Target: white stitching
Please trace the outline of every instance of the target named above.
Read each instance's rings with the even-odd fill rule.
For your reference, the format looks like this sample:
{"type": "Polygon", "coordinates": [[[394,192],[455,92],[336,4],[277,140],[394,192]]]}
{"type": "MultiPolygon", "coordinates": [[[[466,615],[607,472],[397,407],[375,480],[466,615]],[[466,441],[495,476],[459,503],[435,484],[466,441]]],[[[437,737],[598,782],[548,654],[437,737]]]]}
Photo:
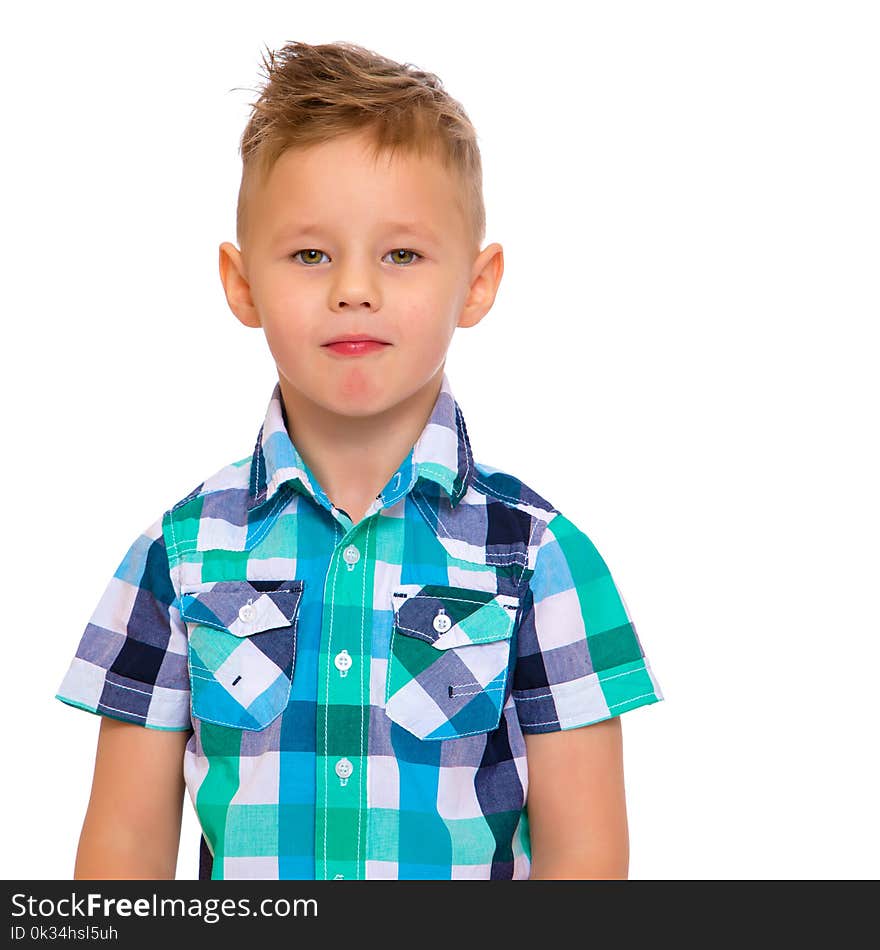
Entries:
{"type": "MultiPolygon", "coordinates": [[[[506,553],[485,552],[486,564],[493,564],[497,566],[503,566],[515,563],[522,563],[525,570],[529,557],[518,552],[506,553]]],[[[441,529],[446,539],[452,541],[465,542],[451,534],[445,523],[440,518],[439,506],[433,509],[436,519],[437,528],[441,529]]],[[[410,494],[413,503],[425,519],[429,526],[433,528],[429,514],[420,502],[417,491],[413,490],[410,494]]]]}
{"type": "Polygon", "coordinates": [[[527,570],[529,569],[530,555],[531,550],[536,528],[540,520],[532,515],[532,523],[526,549],[526,562],[520,575],[517,586],[520,590],[523,586],[523,578],[527,570]]]}
{"type": "MultiPolygon", "coordinates": [[[[527,728],[551,724],[565,724],[578,721],[581,717],[579,716],[570,716],[562,719],[556,719],[539,722],[523,722],[523,726],[527,728]]],[[[609,710],[620,706],[626,705],[637,700],[656,695],[653,691],[638,695],[627,700],[612,704],[607,704],[609,710]]],[[[594,721],[602,721],[601,719],[594,721]]]]}
{"type": "Polygon", "coordinates": [[[506,552],[496,552],[486,551],[486,564],[490,563],[497,566],[503,566],[522,563],[524,567],[527,565],[527,555],[517,551],[505,553],[506,552]]]}
{"type": "MultiPolygon", "coordinates": [[[[485,727],[472,730],[465,732],[456,732],[455,735],[447,737],[438,737],[438,739],[451,738],[451,739],[484,733],[494,730],[500,722],[503,707],[498,710],[498,716],[491,725],[485,727]]],[[[436,740],[428,740],[426,736],[421,738],[426,741],[438,741],[436,740]]],[[[449,723],[449,719],[447,722],[440,725],[445,725],[449,723]]]]}
{"type": "Polygon", "coordinates": [[[178,544],[175,531],[173,509],[168,510],[169,522],[172,538],[172,546],[175,556],[175,561],[178,562],[177,551],[178,544]]]}
{"type": "Polygon", "coordinates": [[[254,536],[248,549],[249,552],[259,544],[274,525],[280,515],[281,511],[288,501],[295,497],[295,492],[277,491],[274,502],[265,516],[263,526],[254,536]]]}
{"type": "Polygon", "coordinates": [[[99,706],[93,711],[100,713],[101,709],[105,709],[125,713],[131,717],[136,717],[139,725],[142,717],[144,724],[149,723],[155,725],[159,724],[150,719],[148,716],[141,716],[141,714],[135,713],[128,709],[114,707],[102,702],[99,699],[99,706]]]}
{"type": "MultiPolygon", "coordinates": [[[[521,691],[514,690],[513,693],[518,702],[528,701],[550,697],[554,696],[552,689],[547,692],[531,696],[522,695],[527,691],[519,690],[521,691]]],[[[594,687],[613,679],[645,671],[643,667],[638,668],[598,679],[593,680],[594,687]]],[[[590,680],[598,674],[593,673],[578,679],[565,681],[551,685],[559,687],[567,686],[572,683],[590,680]]],[[[620,703],[613,705],[622,705],[620,703]]]]}
{"type": "MultiPolygon", "coordinates": [[[[153,697],[153,690],[143,690],[133,687],[123,685],[105,677],[104,682],[108,685],[115,688],[120,688],[140,693],[149,696],[153,697]]],[[[154,688],[157,684],[153,684],[154,688]]]]}
{"type": "Polygon", "coordinates": [[[265,422],[260,431],[260,447],[258,455],[257,474],[257,484],[255,487],[255,498],[259,491],[260,472],[262,468],[266,491],[268,491],[268,480],[266,476],[267,470],[265,463],[265,422]]]}
{"type": "Polygon", "coordinates": [[[630,675],[640,672],[644,672],[644,667],[638,667],[638,668],[609,676],[603,677],[599,680],[599,684],[600,683],[623,676],[630,675]]]}
{"type": "MultiPolygon", "coordinates": [[[[523,725],[529,728],[537,726],[552,724],[561,724],[576,721],[579,717],[570,717],[565,719],[556,719],[540,722],[535,722],[523,723],[523,725]]],[[[603,717],[607,719],[611,717],[603,717]]]]}
{"type": "Polygon", "coordinates": [[[462,688],[473,684],[450,684],[449,688],[454,691],[452,698],[458,696],[477,695],[483,693],[501,691],[505,689],[506,684],[498,686],[491,686],[479,687],[475,689],[466,690],[462,688]]]}
{"type": "MultiPolygon", "coordinates": [[[[512,620],[510,626],[507,632],[501,635],[493,636],[492,639],[484,639],[471,640],[466,643],[456,643],[445,649],[453,649],[472,646],[476,646],[511,639],[513,628],[512,620]]],[[[429,635],[419,630],[405,626],[396,621],[395,624],[398,630],[416,638],[433,646],[436,646],[436,640],[429,635]]],[[[439,639],[446,634],[441,634],[435,639],[439,639]]]]}
{"type": "MultiPolygon", "coordinates": [[[[488,591],[485,593],[490,594],[490,600],[485,602],[477,599],[472,599],[464,597],[457,597],[453,595],[441,594],[432,595],[419,592],[411,595],[408,599],[410,601],[418,598],[450,600],[465,603],[474,603],[483,606],[487,606],[500,596],[509,596],[513,597],[514,595],[492,594],[488,591]]],[[[423,585],[427,587],[433,585],[423,585]]]]}
{"type": "Polygon", "coordinates": [[[475,474],[473,481],[474,484],[484,488],[488,494],[503,500],[508,501],[515,505],[523,504],[522,500],[514,496],[508,495],[498,490],[486,482],[482,480],[482,476],[475,474]]]}
{"type": "Polygon", "coordinates": [[[636,700],[643,698],[647,696],[652,696],[656,694],[652,691],[651,692],[645,693],[639,695],[623,701],[613,704],[609,704],[609,708],[614,708],[618,706],[625,705],[636,700]]]}
{"type": "Polygon", "coordinates": [[[471,471],[469,445],[465,444],[467,439],[466,428],[464,424],[463,415],[457,402],[453,399],[455,407],[456,423],[456,435],[461,438],[461,442],[466,445],[464,451],[466,466],[463,481],[462,497],[466,494],[468,485],[470,481],[470,473],[471,471]]]}
{"type": "MultiPolygon", "coordinates": [[[[419,498],[419,492],[415,489],[412,490],[409,496],[413,503],[422,515],[428,525],[433,529],[432,524],[432,520],[430,516],[430,511],[422,507],[419,498]]],[[[452,537],[440,518],[439,513],[439,505],[433,510],[436,517],[436,526],[444,532],[447,539],[452,537]]]]}
{"type": "Polygon", "coordinates": [[[433,639],[427,634],[415,629],[403,626],[396,619],[395,624],[396,628],[401,631],[413,635],[422,640],[429,643],[433,643],[433,639]]]}
{"type": "MultiPolygon", "coordinates": [[[[551,724],[557,724],[561,725],[576,722],[580,720],[581,716],[571,716],[561,719],[556,719],[540,722],[524,722],[522,725],[527,728],[551,724]]],[[[650,696],[654,696],[656,694],[652,692],[642,694],[629,700],[609,705],[609,710],[618,706],[625,705],[630,702],[650,696]]],[[[607,716],[600,719],[593,721],[598,722],[611,717],[607,716]]],[[[593,724],[593,722],[588,723],[583,723],[583,725],[593,724]]]]}

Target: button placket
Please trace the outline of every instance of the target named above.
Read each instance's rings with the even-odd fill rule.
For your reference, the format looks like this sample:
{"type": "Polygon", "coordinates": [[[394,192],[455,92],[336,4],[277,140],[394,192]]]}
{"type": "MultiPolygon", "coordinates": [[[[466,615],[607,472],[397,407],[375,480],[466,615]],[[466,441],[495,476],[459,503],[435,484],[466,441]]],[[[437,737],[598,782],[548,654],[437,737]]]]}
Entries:
{"type": "Polygon", "coordinates": [[[345,820],[334,820],[334,809],[366,815],[366,759],[370,696],[369,689],[371,611],[358,608],[362,601],[371,602],[369,589],[373,582],[367,551],[372,550],[372,534],[378,525],[375,519],[343,536],[325,579],[321,658],[325,668],[320,677],[318,699],[324,713],[318,717],[316,738],[319,749],[325,750],[323,767],[318,770],[317,800],[325,802],[322,819],[316,825],[316,846],[319,854],[329,855],[315,867],[319,877],[326,879],[345,879],[363,877],[363,863],[366,852],[366,822],[360,820],[354,828],[345,820]],[[359,711],[354,717],[342,710],[359,711]]]}

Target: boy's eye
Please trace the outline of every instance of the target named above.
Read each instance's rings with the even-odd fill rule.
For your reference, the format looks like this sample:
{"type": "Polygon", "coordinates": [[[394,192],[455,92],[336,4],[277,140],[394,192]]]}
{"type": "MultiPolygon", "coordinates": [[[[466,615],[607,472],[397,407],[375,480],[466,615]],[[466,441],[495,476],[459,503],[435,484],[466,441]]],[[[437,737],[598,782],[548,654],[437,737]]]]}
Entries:
{"type": "Polygon", "coordinates": [[[312,264],[321,263],[320,259],[322,255],[325,256],[322,251],[315,249],[303,249],[293,254],[293,258],[299,258],[304,264],[312,264]]]}
{"type": "MultiPolygon", "coordinates": [[[[412,264],[416,259],[422,257],[419,253],[410,249],[398,248],[389,252],[386,257],[391,257],[391,262],[406,265],[412,264]]],[[[303,249],[294,253],[292,257],[299,260],[306,265],[313,265],[322,263],[321,258],[328,256],[318,249],[303,249]]]]}
{"type": "Polygon", "coordinates": [[[416,252],[409,249],[400,248],[392,251],[387,256],[391,256],[394,263],[410,264],[417,258],[421,256],[416,252]],[[403,255],[404,259],[401,259],[401,255],[403,255]],[[409,254],[409,258],[405,256],[409,254]]]}

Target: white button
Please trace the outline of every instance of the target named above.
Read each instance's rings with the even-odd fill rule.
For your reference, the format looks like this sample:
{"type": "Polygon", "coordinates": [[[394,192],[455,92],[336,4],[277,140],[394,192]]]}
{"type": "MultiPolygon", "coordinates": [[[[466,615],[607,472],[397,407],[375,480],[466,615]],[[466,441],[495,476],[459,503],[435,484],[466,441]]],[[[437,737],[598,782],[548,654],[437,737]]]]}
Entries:
{"type": "Polygon", "coordinates": [[[256,614],[256,608],[250,603],[242,606],[238,613],[239,619],[244,623],[250,623],[254,618],[256,614]]]}
{"type": "Polygon", "coordinates": [[[360,558],[360,552],[356,546],[351,543],[343,552],[343,557],[347,564],[355,564],[360,558]]]}
{"type": "Polygon", "coordinates": [[[351,776],[353,769],[352,763],[347,758],[343,758],[338,760],[335,766],[336,775],[342,779],[346,779],[351,776]]]}
{"type": "Polygon", "coordinates": [[[334,659],[334,664],[339,671],[343,673],[350,669],[352,662],[351,656],[346,649],[339,652],[334,659]]]}
{"type": "Polygon", "coordinates": [[[336,874],[334,877],[335,880],[342,880],[344,879],[344,875],[342,874],[336,874]]]}
{"type": "Polygon", "coordinates": [[[433,621],[433,626],[436,631],[440,633],[444,633],[449,630],[452,625],[451,618],[446,613],[444,608],[440,608],[433,621]]]}

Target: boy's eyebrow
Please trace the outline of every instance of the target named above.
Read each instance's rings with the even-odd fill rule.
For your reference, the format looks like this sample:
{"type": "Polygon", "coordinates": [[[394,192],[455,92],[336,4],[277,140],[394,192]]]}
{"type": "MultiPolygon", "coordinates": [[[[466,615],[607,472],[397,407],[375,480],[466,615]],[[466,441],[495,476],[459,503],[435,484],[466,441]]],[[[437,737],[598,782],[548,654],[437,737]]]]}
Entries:
{"type": "Polygon", "coordinates": [[[418,236],[425,236],[432,240],[438,240],[437,236],[432,229],[422,222],[383,222],[380,226],[388,231],[409,233],[418,236]]]}
{"type": "MultiPolygon", "coordinates": [[[[396,233],[406,233],[418,237],[424,237],[435,242],[439,242],[439,238],[431,228],[422,222],[386,221],[378,224],[379,229],[396,233]]],[[[288,238],[301,233],[318,234],[323,233],[322,227],[316,223],[306,222],[306,223],[293,225],[280,229],[276,236],[277,241],[288,238]]]]}

